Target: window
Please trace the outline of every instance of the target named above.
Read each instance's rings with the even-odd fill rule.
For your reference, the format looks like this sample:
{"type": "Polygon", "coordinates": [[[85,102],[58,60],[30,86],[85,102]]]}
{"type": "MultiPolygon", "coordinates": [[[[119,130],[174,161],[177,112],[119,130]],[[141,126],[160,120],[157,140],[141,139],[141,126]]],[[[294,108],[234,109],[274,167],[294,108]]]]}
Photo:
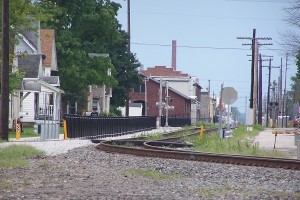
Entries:
{"type": "Polygon", "coordinates": [[[93,100],[92,106],[92,110],[96,110],[97,112],[98,108],[98,101],[97,100],[93,100]]]}
{"type": "Polygon", "coordinates": [[[135,87],[133,92],[136,93],[145,93],[145,84],[141,84],[143,85],[140,85],[136,87],[135,87]]]}

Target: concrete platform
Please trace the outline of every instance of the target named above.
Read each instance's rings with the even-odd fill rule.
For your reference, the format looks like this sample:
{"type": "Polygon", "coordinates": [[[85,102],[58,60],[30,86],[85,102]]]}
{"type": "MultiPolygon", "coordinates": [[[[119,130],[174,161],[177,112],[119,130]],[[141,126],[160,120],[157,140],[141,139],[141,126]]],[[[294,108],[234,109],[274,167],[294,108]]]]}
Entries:
{"type": "Polygon", "coordinates": [[[289,153],[291,154],[293,158],[297,158],[297,147],[295,143],[295,135],[293,134],[287,134],[295,131],[294,129],[286,128],[266,128],[265,130],[261,132],[254,138],[254,142],[258,144],[260,148],[268,150],[273,150],[274,148],[274,142],[275,144],[275,150],[285,153],[289,153]],[[277,134],[276,143],[275,142],[275,134],[272,134],[273,131],[279,131],[283,133],[284,134],[277,134]]]}

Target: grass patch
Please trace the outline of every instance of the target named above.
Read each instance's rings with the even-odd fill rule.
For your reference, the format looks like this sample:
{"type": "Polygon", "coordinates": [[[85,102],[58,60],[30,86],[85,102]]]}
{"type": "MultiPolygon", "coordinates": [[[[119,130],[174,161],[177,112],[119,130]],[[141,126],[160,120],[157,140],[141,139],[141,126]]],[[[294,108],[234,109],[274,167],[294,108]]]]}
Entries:
{"type": "Polygon", "coordinates": [[[256,156],[279,157],[286,157],[288,156],[277,151],[269,151],[263,150],[259,148],[258,144],[253,144],[250,139],[255,136],[261,131],[261,127],[254,127],[252,131],[246,131],[245,126],[240,126],[239,128],[235,129],[232,135],[233,137],[225,139],[220,139],[217,133],[212,135],[204,135],[201,141],[198,136],[194,136],[186,137],[185,140],[194,144],[194,151],[207,152],[225,154],[233,154],[246,155],[256,156]]]}
{"type": "MultiPolygon", "coordinates": [[[[20,133],[20,137],[22,138],[35,137],[40,137],[40,134],[36,134],[34,131],[34,128],[32,127],[25,127],[24,126],[23,131],[24,132],[20,133]]],[[[10,130],[9,133],[8,138],[13,139],[11,138],[16,138],[16,134],[15,130],[10,130]]],[[[63,127],[60,127],[60,134],[63,134],[63,127]]]]}
{"type": "MultiPolygon", "coordinates": [[[[23,136],[23,138],[34,137],[38,137],[41,135],[34,133],[34,128],[32,127],[33,128],[29,127],[25,127],[27,128],[23,128],[23,132],[20,135],[21,139],[23,136]]],[[[9,130],[9,138],[16,138],[16,134],[15,130],[11,130],[10,132],[9,130]]]]}
{"type": "Polygon", "coordinates": [[[202,197],[212,197],[221,196],[223,197],[231,193],[231,192],[235,189],[231,187],[227,184],[223,185],[225,186],[213,187],[214,188],[210,187],[205,187],[201,188],[198,190],[198,194],[202,197]]]}
{"type": "Polygon", "coordinates": [[[8,145],[10,146],[0,148],[0,167],[27,167],[29,164],[27,160],[26,159],[40,156],[44,156],[46,154],[42,151],[38,150],[35,148],[31,146],[27,145],[8,145]]]}
{"type": "Polygon", "coordinates": [[[160,133],[155,133],[153,134],[145,135],[146,139],[146,140],[150,140],[150,141],[163,139],[165,137],[160,133]]]}
{"type": "Polygon", "coordinates": [[[136,176],[141,176],[146,177],[150,179],[157,180],[171,180],[179,177],[178,174],[166,174],[155,170],[149,169],[131,169],[127,170],[123,173],[124,175],[129,174],[136,176]]]}
{"type": "Polygon", "coordinates": [[[9,190],[13,188],[12,181],[12,180],[0,178],[0,188],[7,190],[9,190]]]}

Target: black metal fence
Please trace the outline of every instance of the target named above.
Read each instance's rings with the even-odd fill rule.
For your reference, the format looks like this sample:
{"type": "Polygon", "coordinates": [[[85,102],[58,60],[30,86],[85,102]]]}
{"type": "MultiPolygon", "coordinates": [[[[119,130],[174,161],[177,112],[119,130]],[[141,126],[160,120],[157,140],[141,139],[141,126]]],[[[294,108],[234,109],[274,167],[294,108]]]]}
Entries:
{"type": "Polygon", "coordinates": [[[101,138],[117,136],[123,135],[146,130],[155,129],[156,127],[156,117],[148,117],[144,116],[134,117],[97,117],[74,115],[65,115],[67,135],[68,138],[101,138]]]}
{"type": "MultiPolygon", "coordinates": [[[[174,127],[182,127],[186,125],[191,125],[191,118],[181,117],[169,117],[168,120],[168,125],[174,127]]],[[[167,117],[163,116],[161,118],[161,126],[165,126],[166,122],[166,118],[167,117]]]]}

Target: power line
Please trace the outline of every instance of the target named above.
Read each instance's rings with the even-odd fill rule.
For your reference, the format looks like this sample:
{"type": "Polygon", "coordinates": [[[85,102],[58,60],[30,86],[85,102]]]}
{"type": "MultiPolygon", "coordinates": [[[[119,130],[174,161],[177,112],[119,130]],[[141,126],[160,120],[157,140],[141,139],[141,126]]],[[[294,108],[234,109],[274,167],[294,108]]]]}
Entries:
{"type": "MultiPolygon", "coordinates": [[[[220,47],[204,46],[198,46],[182,45],[177,45],[178,48],[185,48],[202,49],[207,49],[224,50],[245,50],[249,51],[250,49],[239,48],[231,47],[220,47]]],[[[137,45],[150,46],[155,46],[168,47],[172,45],[167,44],[150,43],[144,43],[132,42],[131,44],[137,45]]]]}
{"type": "MultiPolygon", "coordinates": [[[[177,45],[178,48],[183,48],[200,49],[206,49],[223,50],[240,50],[247,51],[251,50],[249,47],[249,49],[233,47],[221,47],[205,46],[198,46],[182,45],[177,45]]],[[[134,45],[149,46],[155,46],[166,47],[170,47],[173,45],[167,44],[151,43],[134,42],[132,42],[130,43],[134,45]]],[[[282,50],[280,49],[273,49],[267,48],[269,49],[259,49],[262,50],[282,50]]]]}
{"type": "Polygon", "coordinates": [[[231,1],[240,2],[259,3],[291,3],[294,1],[282,0],[276,0],[278,1],[274,0],[224,0],[227,1],[231,1]]]}
{"type": "Polygon", "coordinates": [[[220,19],[224,20],[228,19],[235,20],[254,20],[271,21],[282,21],[282,19],[278,18],[256,18],[238,17],[220,16],[215,16],[207,15],[209,16],[203,15],[194,14],[176,13],[169,13],[163,12],[145,11],[131,11],[132,14],[140,14],[157,15],[174,16],[191,17],[205,18],[218,19],[218,20],[220,19]]]}

